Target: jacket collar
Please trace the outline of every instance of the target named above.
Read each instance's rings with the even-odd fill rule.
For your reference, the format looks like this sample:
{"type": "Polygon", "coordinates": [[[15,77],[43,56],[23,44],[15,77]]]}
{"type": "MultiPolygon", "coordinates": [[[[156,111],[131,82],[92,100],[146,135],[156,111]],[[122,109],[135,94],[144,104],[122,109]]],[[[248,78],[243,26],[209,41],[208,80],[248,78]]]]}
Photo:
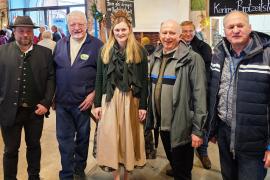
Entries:
{"type": "MultiPolygon", "coordinates": [[[[186,43],[184,41],[180,40],[179,44],[172,58],[173,59],[180,61],[177,63],[185,64],[189,59],[187,58],[183,58],[187,56],[190,50],[190,46],[189,48],[186,43]]],[[[160,59],[162,58],[163,46],[159,46],[161,47],[158,47],[156,51],[154,53],[154,57],[160,59]]]]}
{"type": "MultiPolygon", "coordinates": [[[[250,35],[250,36],[252,39],[252,43],[248,49],[249,49],[249,51],[245,51],[245,58],[250,58],[254,56],[263,51],[264,48],[270,46],[270,36],[266,34],[254,31],[252,31],[250,35]]],[[[231,46],[227,38],[223,38],[223,39],[220,44],[217,45],[218,49],[222,51],[224,50],[225,51],[224,53],[228,55],[231,46]]]]}

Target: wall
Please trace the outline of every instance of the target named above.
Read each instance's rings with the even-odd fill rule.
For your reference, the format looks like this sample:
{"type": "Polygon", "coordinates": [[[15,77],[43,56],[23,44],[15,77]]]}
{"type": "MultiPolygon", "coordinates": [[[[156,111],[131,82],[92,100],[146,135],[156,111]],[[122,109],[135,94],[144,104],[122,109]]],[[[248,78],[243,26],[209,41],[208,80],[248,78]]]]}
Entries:
{"type": "Polygon", "coordinates": [[[180,23],[181,21],[189,19],[190,0],[166,0],[168,1],[162,0],[135,0],[134,2],[135,10],[136,26],[134,29],[135,32],[159,32],[160,24],[163,21],[167,19],[174,19],[178,21],[180,23]]]}

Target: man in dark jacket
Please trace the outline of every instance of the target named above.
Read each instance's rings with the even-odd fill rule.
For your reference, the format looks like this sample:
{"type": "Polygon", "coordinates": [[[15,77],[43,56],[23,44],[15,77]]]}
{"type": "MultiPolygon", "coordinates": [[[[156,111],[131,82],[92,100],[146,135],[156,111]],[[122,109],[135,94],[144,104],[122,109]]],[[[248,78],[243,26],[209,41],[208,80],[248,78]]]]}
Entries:
{"type": "Polygon", "coordinates": [[[56,93],[55,97],[56,109],[56,130],[61,158],[62,169],[59,174],[60,180],[68,180],[78,176],[83,178],[85,175],[84,170],[86,167],[88,153],[90,129],[90,111],[95,95],[95,90],[96,68],[99,50],[102,45],[101,41],[91,36],[87,32],[87,21],[84,13],[77,11],[72,11],[67,17],[68,27],[70,35],[61,39],[57,44],[54,51],[54,60],[56,67],[56,93]]]}
{"type": "Polygon", "coordinates": [[[222,176],[224,180],[263,180],[267,172],[267,167],[270,167],[270,136],[269,132],[270,124],[269,114],[270,96],[270,46],[270,38],[268,35],[252,31],[248,16],[246,13],[238,11],[232,11],[224,17],[223,23],[226,37],[215,48],[211,65],[211,79],[209,91],[209,114],[208,118],[209,128],[209,137],[212,142],[218,141],[221,169],[222,176]]]}
{"type": "MultiPolygon", "coordinates": [[[[210,46],[206,43],[195,36],[195,26],[192,21],[183,21],[181,24],[181,28],[182,32],[181,37],[192,49],[193,50],[199,54],[200,54],[204,61],[205,65],[207,80],[209,83],[210,73],[210,67],[212,56],[212,51],[210,46]]],[[[206,132],[203,139],[203,143],[200,147],[195,150],[197,150],[196,154],[200,160],[202,164],[205,169],[210,169],[211,167],[211,162],[208,156],[207,147],[208,149],[208,139],[207,134],[206,132]]]]}
{"type": "Polygon", "coordinates": [[[42,133],[44,116],[49,110],[55,90],[55,75],[53,65],[51,50],[44,47],[32,44],[33,40],[33,28],[37,28],[33,23],[30,17],[26,16],[18,16],[15,21],[13,26],[14,28],[15,41],[1,46],[0,49],[0,121],[3,140],[5,145],[4,150],[3,164],[4,180],[16,180],[18,157],[18,150],[20,146],[22,128],[24,128],[26,145],[27,145],[27,154],[26,154],[28,166],[27,170],[28,172],[29,180],[39,180],[41,152],[40,140],[42,133]]]}
{"type": "Polygon", "coordinates": [[[53,41],[58,42],[62,37],[61,33],[58,31],[58,27],[54,25],[51,27],[51,31],[53,32],[53,41]]]}

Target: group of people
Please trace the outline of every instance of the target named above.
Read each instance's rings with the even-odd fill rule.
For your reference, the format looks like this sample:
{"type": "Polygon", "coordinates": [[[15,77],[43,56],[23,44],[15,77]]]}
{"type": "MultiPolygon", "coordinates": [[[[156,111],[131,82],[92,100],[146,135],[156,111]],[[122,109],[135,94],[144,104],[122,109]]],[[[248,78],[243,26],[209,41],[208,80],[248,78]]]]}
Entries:
{"type": "Polygon", "coordinates": [[[8,43],[13,39],[11,39],[11,35],[10,31],[12,31],[6,28],[4,28],[0,30],[0,45],[2,45],[8,43]]]}
{"type": "Polygon", "coordinates": [[[148,59],[146,51],[136,40],[132,30],[132,19],[125,10],[116,10],[111,17],[111,28],[108,41],[104,45],[101,41],[87,33],[87,20],[85,14],[79,11],[74,11],[67,15],[68,30],[70,35],[59,40],[56,45],[53,52],[47,48],[33,44],[33,29],[37,28],[29,16],[18,16],[13,24],[15,41],[0,47],[0,117],[1,131],[4,143],[3,170],[5,180],[15,180],[17,174],[18,152],[20,145],[22,127],[25,132],[29,180],[39,180],[41,152],[40,141],[45,116],[49,116],[49,109],[51,104],[56,111],[56,134],[59,145],[62,169],[59,173],[60,180],[84,179],[88,152],[90,128],[90,116],[97,120],[97,148],[96,161],[103,170],[112,172],[115,180],[120,180],[120,168],[124,167],[124,179],[127,180],[131,171],[138,167],[142,168],[146,163],[144,132],[144,121],[153,121],[154,127],[159,131],[166,155],[172,168],[172,174],[176,180],[191,179],[191,173],[195,147],[206,169],[212,167],[206,160],[208,139],[213,142],[218,142],[222,177],[226,180],[263,180],[270,165],[270,107],[270,42],[270,36],[252,30],[246,13],[235,11],[231,12],[224,17],[224,25],[225,37],[215,48],[212,56],[211,48],[194,37],[195,27],[189,20],[180,24],[174,20],[166,20],[160,24],[160,38],[161,44],[148,59]]]}

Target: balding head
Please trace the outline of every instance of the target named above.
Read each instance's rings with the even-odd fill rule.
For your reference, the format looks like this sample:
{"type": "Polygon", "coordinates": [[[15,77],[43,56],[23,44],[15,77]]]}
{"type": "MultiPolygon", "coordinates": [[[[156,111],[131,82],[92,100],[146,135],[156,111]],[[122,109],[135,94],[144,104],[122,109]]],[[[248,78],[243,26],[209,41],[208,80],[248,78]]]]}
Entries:
{"type": "Polygon", "coordinates": [[[229,17],[235,16],[233,17],[242,17],[242,18],[245,22],[245,23],[249,24],[249,18],[248,14],[242,11],[231,11],[231,12],[225,15],[223,19],[223,24],[224,28],[226,23],[228,22],[226,21],[230,18],[229,17]]]}
{"type": "Polygon", "coordinates": [[[168,52],[173,50],[178,46],[180,39],[180,26],[178,22],[174,20],[167,20],[161,23],[160,32],[160,40],[163,46],[163,50],[164,52],[168,52]]]}
{"type": "Polygon", "coordinates": [[[181,30],[180,32],[180,26],[178,22],[174,20],[170,19],[168,20],[166,20],[162,22],[160,28],[160,33],[162,29],[162,28],[170,26],[171,27],[178,33],[180,34],[181,30]]]}

